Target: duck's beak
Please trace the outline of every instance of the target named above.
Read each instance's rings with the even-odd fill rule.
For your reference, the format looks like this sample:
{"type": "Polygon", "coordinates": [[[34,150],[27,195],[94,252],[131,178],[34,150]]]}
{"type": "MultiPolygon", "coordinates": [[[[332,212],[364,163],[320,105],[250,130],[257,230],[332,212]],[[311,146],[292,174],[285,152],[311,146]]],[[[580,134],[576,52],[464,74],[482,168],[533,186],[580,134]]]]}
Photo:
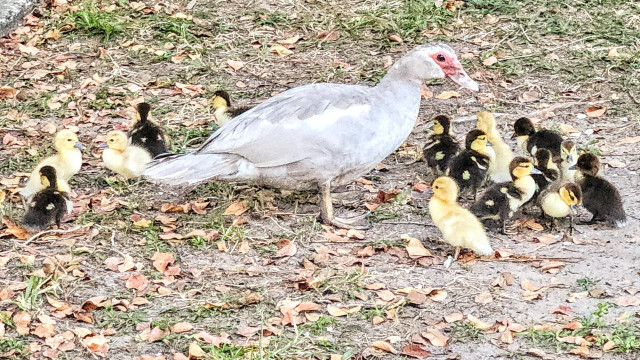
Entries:
{"type": "Polygon", "coordinates": [[[453,75],[449,75],[449,78],[457,84],[463,87],[473,91],[479,91],[479,86],[477,82],[470,78],[461,66],[453,75]]]}
{"type": "Polygon", "coordinates": [[[577,210],[575,206],[576,205],[571,205],[571,210],[573,214],[577,214],[577,210]]]}
{"type": "Polygon", "coordinates": [[[531,172],[531,174],[542,174],[542,172],[536,168],[534,167],[531,172]]]}
{"type": "Polygon", "coordinates": [[[578,170],[577,165],[573,165],[568,168],[570,170],[578,170]]]}
{"type": "Polygon", "coordinates": [[[74,148],[80,149],[81,150],[85,149],[85,146],[81,143],[80,142],[76,142],[74,146],[74,148]]]}
{"type": "Polygon", "coordinates": [[[105,142],[104,142],[100,144],[96,147],[103,149],[108,147],[108,144],[105,142]]]}
{"type": "Polygon", "coordinates": [[[492,146],[494,145],[489,141],[487,141],[486,145],[491,147],[492,146]]]}
{"type": "Polygon", "coordinates": [[[568,163],[572,163],[573,161],[573,157],[572,155],[568,155],[566,160],[567,160],[568,163]]]}

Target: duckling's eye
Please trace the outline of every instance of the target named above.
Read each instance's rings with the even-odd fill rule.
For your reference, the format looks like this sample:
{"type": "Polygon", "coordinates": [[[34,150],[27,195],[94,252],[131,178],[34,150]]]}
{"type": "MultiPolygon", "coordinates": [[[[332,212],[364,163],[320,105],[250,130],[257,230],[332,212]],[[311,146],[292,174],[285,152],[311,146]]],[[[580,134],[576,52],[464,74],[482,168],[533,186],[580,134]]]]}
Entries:
{"type": "Polygon", "coordinates": [[[73,140],[71,139],[67,139],[67,141],[71,142],[73,140]]]}
{"type": "Polygon", "coordinates": [[[436,60],[440,62],[444,62],[445,60],[445,56],[441,54],[439,54],[436,56],[436,60]]]}

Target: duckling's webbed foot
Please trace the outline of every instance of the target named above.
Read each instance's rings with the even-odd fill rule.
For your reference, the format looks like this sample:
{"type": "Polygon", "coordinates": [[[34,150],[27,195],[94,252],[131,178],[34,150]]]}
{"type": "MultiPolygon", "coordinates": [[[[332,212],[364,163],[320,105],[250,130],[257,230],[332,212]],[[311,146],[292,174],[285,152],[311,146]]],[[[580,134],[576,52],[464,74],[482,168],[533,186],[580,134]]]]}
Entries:
{"type": "Polygon", "coordinates": [[[351,218],[339,218],[334,216],[334,212],[330,190],[330,184],[321,184],[319,187],[320,196],[319,197],[319,205],[321,212],[321,219],[323,223],[341,228],[350,229],[367,229],[372,226],[364,219],[369,214],[368,212],[351,218]]]}

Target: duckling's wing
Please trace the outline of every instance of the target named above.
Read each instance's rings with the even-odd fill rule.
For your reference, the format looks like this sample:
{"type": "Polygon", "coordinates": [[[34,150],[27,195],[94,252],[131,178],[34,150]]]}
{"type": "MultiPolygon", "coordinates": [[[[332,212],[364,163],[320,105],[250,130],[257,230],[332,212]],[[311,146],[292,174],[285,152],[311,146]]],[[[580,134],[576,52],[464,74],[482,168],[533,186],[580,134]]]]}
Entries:
{"type": "MultiPolygon", "coordinates": [[[[351,142],[346,139],[342,141],[341,137],[349,137],[353,133],[341,134],[336,129],[350,129],[343,122],[352,122],[354,126],[362,125],[363,115],[370,110],[370,88],[356,85],[332,84],[313,84],[293,88],[267,100],[254,108],[242,114],[210,136],[196,154],[215,154],[226,153],[239,155],[259,167],[270,167],[294,163],[312,155],[316,151],[351,142]],[[325,141],[332,136],[317,136],[329,132],[337,140],[332,142],[325,141]],[[340,128],[335,125],[341,123],[340,128]]],[[[359,132],[366,133],[365,129],[358,127],[359,132]]]]}
{"type": "Polygon", "coordinates": [[[30,229],[37,230],[41,230],[45,228],[54,221],[55,221],[58,214],[62,215],[67,211],[67,207],[64,196],[59,193],[60,192],[45,190],[35,195],[29,206],[23,218],[23,225],[30,229]]]}

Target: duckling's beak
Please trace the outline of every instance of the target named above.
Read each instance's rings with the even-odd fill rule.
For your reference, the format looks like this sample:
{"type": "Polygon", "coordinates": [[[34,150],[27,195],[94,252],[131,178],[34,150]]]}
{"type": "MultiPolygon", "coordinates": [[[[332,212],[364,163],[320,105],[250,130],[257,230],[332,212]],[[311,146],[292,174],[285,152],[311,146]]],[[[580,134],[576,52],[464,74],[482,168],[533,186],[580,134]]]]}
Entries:
{"type": "Polygon", "coordinates": [[[573,165],[568,168],[570,170],[578,170],[577,165],[573,165]]]}
{"type": "Polygon", "coordinates": [[[577,214],[577,210],[575,206],[576,205],[571,205],[571,210],[573,214],[577,214]]]}
{"type": "Polygon", "coordinates": [[[108,144],[105,142],[104,142],[100,144],[96,147],[103,149],[108,147],[108,144]]]}
{"type": "Polygon", "coordinates": [[[568,163],[572,163],[573,161],[573,157],[572,155],[568,155],[566,159],[566,160],[568,163]]]}
{"type": "Polygon", "coordinates": [[[487,141],[486,145],[489,146],[493,146],[493,144],[489,141],[487,141]]]}
{"type": "Polygon", "coordinates": [[[85,146],[81,143],[80,142],[76,142],[74,146],[74,148],[80,149],[81,150],[85,149],[85,146]]]}
{"type": "Polygon", "coordinates": [[[531,170],[531,174],[542,174],[542,172],[536,168],[535,167],[531,170]]]}

